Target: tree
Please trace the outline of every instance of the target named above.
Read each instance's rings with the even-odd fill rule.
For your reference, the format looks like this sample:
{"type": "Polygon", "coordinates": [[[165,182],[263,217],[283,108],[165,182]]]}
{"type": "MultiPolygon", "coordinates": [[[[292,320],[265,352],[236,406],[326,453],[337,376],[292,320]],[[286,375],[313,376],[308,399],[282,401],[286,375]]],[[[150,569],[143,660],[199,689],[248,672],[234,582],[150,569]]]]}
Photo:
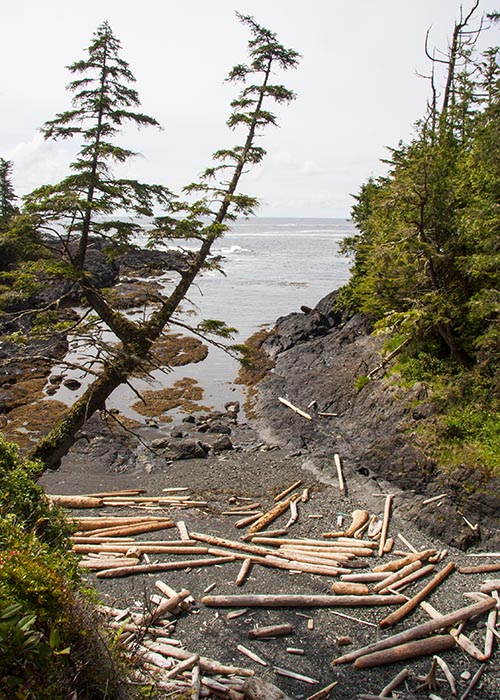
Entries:
{"type": "Polygon", "coordinates": [[[148,359],[153,345],[174,320],[180,304],[199,273],[209,265],[212,245],[227,230],[227,222],[241,214],[254,212],[258,201],[236,191],[246,167],[261,161],[266,151],[254,143],[261,128],[277,123],[275,115],[267,109],[267,102],[289,103],[295,95],[283,86],[272,83],[275,69],[288,70],[297,66],[300,55],[278,43],[275,34],[261,26],[248,16],[238,15],[239,20],[250,30],[249,63],[234,66],[227,80],[244,84],[241,93],[231,104],[232,111],[227,123],[230,129],[243,131],[242,143],[214,154],[214,165],[205,171],[200,180],[184,188],[187,195],[197,194],[195,201],[179,201],[165,186],[144,184],[113,176],[113,164],[126,162],[134,153],[114,143],[113,138],[126,121],[141,126],[157,126],[156,120],[135,111],[139,104],[137,93],[130,86],[134,79],[127,64],[120,56],[120,45],[106,22],[99,28],[88,50],[88,58],[70,65],[69,70],[80,77],[68,85],[73,94],[73,109],[59,114],[42,128],[46,138],[61,139],[80,137],[81,144],[77,159],[71,166],[71,174],[58,184],[39,188],[26,198],[24,211],[30,217],[43,245],[51,250],[51,270],[79,287],[90,307],[113,332],[119,341],[116,346],[107,346],[99,358],[100,366],[97,376],[80,399],[76,401],[60,424],[39,442],[31,452],[30,459],[41,459],[46,467],[55,467],[72,444],[76,433],[94,412],[104,408],[106,400],[117,386],[127,381],[131,373],[148,359]],[[92,235],[107,240],[110,252],[120,246],[130,246],[141,225],[115,216],[122,212],[143,216],[152,216],[157,206],[163,207],[164,215],[156,218],[153,230],[140,229],[148,236],[148,245],[153,247],[168,241],[190,238],[199,242],[198,250],[185,255],[182,268],[176,270],[179,278],[170,293],[154,295],[152,315],[145,321],[132,321],[119,311],[93,283],[84,266],[92,235]]]}
{"type": "MultiPolygon", "coordinates": [[[[466,185],[464,163],[471,161],[471,152],[478,153],[477,140],[482,119],[481,78],[474,49],[478,34],[484,26],[482,19],[478,30],[468,29],[478,2],[470,12],[456,23],[450,46],[443,59],[428,55],[434,61],[431,79],[432,97],[425,118],[417,123],[415,135],[408,145],[401,143],[390,152],[388,176],[364,185],[353,209],[353,217],[362,234],[347,244],[355,255],[353,279],[343,296],[352,299],[358,308],[371,313],[388,326],[395,325],[416,342],[436,347],[460,366],[467,367],[474,363],[476,338],[481,332],[477,322],[473,324],[469,314],[471,298],[478,292],[476,281],[472,280],[471,271],[485,241],[474,235],[464,216],[472,201],[472,189],[466,185]],[[441,109],[437,108],[438,97],[435,81],[435,67],[440,64],[446,66],[441,109]]],[[[482,72],[488,81],[487,100],[495,102],[493,86],[495,73],[490,56],[482,72]]]]}
{"type": "Polygon", "coordinates": [[[18,211],[18,210],[15,204],[16,197],[11,179],[12,175],[12,169],[13,165],[11,161],[0,158],[0,230],[4,229],[12,218],[18,211]]]}

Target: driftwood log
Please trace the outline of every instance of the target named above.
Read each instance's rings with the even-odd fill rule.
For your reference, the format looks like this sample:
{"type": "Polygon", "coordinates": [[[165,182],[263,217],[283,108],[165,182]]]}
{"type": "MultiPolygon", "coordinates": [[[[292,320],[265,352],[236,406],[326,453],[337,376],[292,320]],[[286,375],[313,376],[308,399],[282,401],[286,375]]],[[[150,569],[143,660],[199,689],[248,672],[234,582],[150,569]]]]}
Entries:
{"type": "Polygon", "coordinates": [[[102,498],[78,495],[63,495],[47,494],[48,500],[52,503],[60,506],[64,508],[76,509],[99,508],[103,506],[103,502],[102,498]]]}
{"type": "Polygon", "coordinates": [[[352,662],[361,656],[393,647],[411,641],[428,636],[440,629],[445,629],[453,626],[461,622],[489,611],[497,604],[494,598],[488,598],[482,601],[466,607],[458,609],[453,612],[386,638],[344,655],[334,660],[335,665],[352,662]]]}
{"type": "Polygon", "coordinates": [[[384,650],[359,657],[353,664],[358,668],[368,668],[393,663],[420,656],[433,654],[451,648],[455,646],[455,641],[453,637],[449,635],[437,635],[432,637],[416,640],[384,650]]]}
{"type": "Polygon", "coordinates": [[[455,567],[455,562],[449,562],[422,590],[409,600],[400,608],[393,613],[382,620],[379,623],[380,628],[384,629],[397,623],[417,607],[422,600],[454,571],[455,567]]]}
{"type": "Polygon", "coordinates": [[[293,700],[288,696],[286,695],[274,685],[265,681],[256,678],[252,678],[245,681],[242,689],[244,697],[250,700],[293,700]]]}
{"type": "Polygon", "coordinates": [[[201,603],[209,607],[237,607],[241,608],[254,607],[274,608],[291,607],[349,607],[398,605],[405,600],[405,596],[395,595],[388,595],[384,596],[378,595],[358,596],[338,595],[303,595],[285,594],[271,595],[267,594],[255,595],[237,595],[206,596],[201,599],[201,603]]]}
{"type": "Polygon", "coordinates": [[[295,628],[290,624],[283,624],[279,625],[275,625],[262,627],[258,627],[253,629],[248,632],[248,637],[252,639],[259,639],[280,636],[288,635],[293,633],[295,628]]]}
{"type": "Polygon", "coordinates": [[[110,578],[123,577],[143,573],[163,572],[168,571],[189,568],[195,568],[203,566],[208,566],[228,563],[234,561],[235,557],[229,555],[222,557],[215,557],[204,559],[196,559],[145,565],[140,565],[133,567],[123,567],[115,569],[104,570],[97,573],[95,577],[102,578],[110,578]]]}
{"type": "Polygon", "coordinates": [[[250,527],[248,531],[250,535],[260,531],[276,519],[289,508],[291,502],[301,497],[297,495],[293,495],[278,503],[270,510],[265,513],[254,523],[250,527]]]}

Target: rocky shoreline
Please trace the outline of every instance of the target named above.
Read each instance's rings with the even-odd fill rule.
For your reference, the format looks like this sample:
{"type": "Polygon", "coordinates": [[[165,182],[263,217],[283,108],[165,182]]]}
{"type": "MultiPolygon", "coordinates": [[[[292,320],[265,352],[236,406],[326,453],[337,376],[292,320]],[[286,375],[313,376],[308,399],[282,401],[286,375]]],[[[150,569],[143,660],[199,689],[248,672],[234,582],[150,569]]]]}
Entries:
{"type": "Polygon", "coordinates": [[[484,547],[494,549],[500,547],[500,478],[486,479],[480,470],[457,469],[446,475],[419,446],[418,428],[421,423],[433,417],[434,409],[425,384],[420,382],[407,389],[397,383],[398,377],[387,377],[383,371],[375,372],[371,380],[358,389],[358,380],[381,365],[381,339],[372,335],[369,320],[358,316],[346,319],[331,311],[335,292],[319,302],[315,309],[289,315],[278,320],[273,330],[262,344],[262,350],[274,360],[274,367],[258,385],[254,409],[258,417],[255,424],[261,435],[287,449],[301,452],[312,470],[321,478],[332,481],[332,454],[337,451],[342,457],[347,483],[362,495],[380,491],[379,482],[383,481],[399,494],[401,516],[420,527],[426,534],[463,549],[481,543],[484,547]],[[310,413],[312,421],[282,407],[277,400],[280,395],[310,413]],[[437,507],[435,502],[425,507],[421,506],[423,498],[446,494],[437,507]]]}
{"type": "MultiPolygon", "coordinates": [[[[274,365],[252,391],[253,410],[243,419],[236,403],[227,404],[224,410],[193,413],[174,425],[153,421],[133,431],[121,427],[112,415],[96,415],[87,423],[58,471],[46,472],[39,481],[47,493],[73,494],[141,487],[151,494],[161,494],[163,487],[183,487],[205,505],[168,516],[185,520],[189,531],[236,539],[233,520],[224,513],[235,498],[253,499],[269,509],[275,495],[298,479],[310,490],[311,500],[300,508],[299,521],[289,530],[294,537],[319,538],[342,517],[347,525],[354,510],[361,508],[381,516],[386,493],[394,494],[390,533],[402,533],[417,549],[449,547],[448,557],[458,564],[469,563],[463,549],[499,548],[498,517],[499,507],[491,493],[496,485],[478,483],[474,493],[468,487],[474,475],[458,474],[444,477],[419,448],[414,428],[432,412],[425,385],[419,384],[406,391],[381,373],[359,390],[357,380],[381,364],[381,340],[371,335],[368,320],[358,317],[347,319],[331,313],[331,295],[312,308],[280,318],[260,348],[274,365]],[[340,493],[333,455],[341,457],[347,492],[340,493]],[[309,421],[278,401],[281,396],[310,414],[309,421]],[[446,493],[440,501],[424,504],[428,497],[446,493]]],[[[245,662],[236,650],[252,625],[288,623],[294,627],[293,645],[302,648],[303,656],[291,658],[286,650],[287,640],[267,642],[258,650],[269,662],[268,668],[254,668],[259,676],[282,688],[288,698],[305,698],[315,691],[294,680],[274,676],[275,667],[288,667],[317,680],[316,689],[337,680],[334,696],[340,700],[353,700],[363,693],[380,691],[403,665],[399,664],[361,671],[346,666],[332,667],[332,659],[341,653],[339,639],[349,639],[356,647],[380,637],[377,609],[360,611],[361,623],[336,616],[327,610],[308,611],[270,610],[254,611],[233,620],[199,604],[210,584],[220,593],[233,592],[239,563],[209,569],[195,568],[168,573],[168,583],[177,590],[187,586],[197,602],[194,609],[177,622],[176,636],[186,649],[242,666],[245,662]],[[314,620],[314,632],[305,628],[305,618],[314,620]]],[[[245,584],[245,593],[329,594],[330,583],[320,576],[291,574],[257,566],[245,584]]],[[[154,593],[153,575],[98,580],[88,575],[107,604],[134,608],[154,593]]],[[[432,595],[432,604],[444,612],[464,605],[463,592],[478,590],[483,576],[455,574],[432,595]]],[[[457,649],[446,653],[462,693],[478,665],[457,649]]],[[[478,698],[493,700],[499,693],[497,660],[494,656],[481,682],[478,698]]],[[[411,661],[412,679],[398,697],[412,697],[419,680],[428,673],[430,659],[411,661]]],[[[468,624],[468,633],[482,645],[484,623],[468,624]]],[[[412,624],[428,619],[422,611],[414,611],[412,624]]],[[[451,698],[449,691],[440,684],[439,698],[451,698]]],[[[113,509],[115,514],[138,512],[124,508],[113,509]]]]}

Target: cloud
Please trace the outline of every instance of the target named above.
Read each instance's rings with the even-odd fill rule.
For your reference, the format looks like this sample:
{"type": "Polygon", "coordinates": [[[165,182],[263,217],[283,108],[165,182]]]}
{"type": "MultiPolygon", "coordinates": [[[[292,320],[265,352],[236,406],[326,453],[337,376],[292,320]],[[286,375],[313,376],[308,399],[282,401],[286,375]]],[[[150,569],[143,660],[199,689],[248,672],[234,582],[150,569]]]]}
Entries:
{"type": "Polygon", "coordinates": [[[46,141],[40,133],[35,133],[31,140],[18,143],[5,153],[5,158],[13,162],[13,182],[17,193],[21,195],[26,194],[40,185],[54,183],[61,179],[67,174],[69,161],[74,154],[67,146],[46,141]]]}

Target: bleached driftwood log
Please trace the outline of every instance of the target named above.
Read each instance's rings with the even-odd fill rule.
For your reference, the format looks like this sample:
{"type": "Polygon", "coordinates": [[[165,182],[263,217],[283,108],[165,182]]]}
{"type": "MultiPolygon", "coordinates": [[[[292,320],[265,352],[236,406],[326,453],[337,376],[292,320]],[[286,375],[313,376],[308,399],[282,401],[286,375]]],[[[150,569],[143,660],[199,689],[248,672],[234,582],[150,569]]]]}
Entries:
{"type": "Polygon", "coordinates": [[[434,654],[441,651],[455,647],[455,641],[451,635],[434,635],[436,636],[416,640],[392,647],[384,650],[359,657],[355,660],[354,665],[358,668],[368,668],[398,662],[423,655],[434,654]]]}
{"type": "Polygon", "coordinates": [[[380,628],[384,629],[397,623],[412,611],[432,591],[439,585],[454,571],[455,567],[454,562],[449,562],[425,587],[409,600],[400,608],[393,613],[382,620],[379,623],[380,628]]]}
{"type": "Polygon", "coordinates": [[[286,607],[347,607],[370,606],[398,605],[405,600],[404,596],[394,595],[383,596],[377,595],[359,596],[337,595],[306,595],[282,594],[272,595],[266,594],[258,595],[237,595],[206,596],[201,599],[201,603],[209,607],[239,607],[243,608],[252,607],[277,608],[286,607]]]}
{"type": "Polygon", "coordinates": [[[488,598],[472,605],[461,608],[440,617],[391,636],[339,657],[333,661],[335,665],[352,662],[361,656],[385,649],[430,635],[437,630],[452,627],[458,623],[485,613],[495,607],[496,603],[495,598],[488,598]]]}

